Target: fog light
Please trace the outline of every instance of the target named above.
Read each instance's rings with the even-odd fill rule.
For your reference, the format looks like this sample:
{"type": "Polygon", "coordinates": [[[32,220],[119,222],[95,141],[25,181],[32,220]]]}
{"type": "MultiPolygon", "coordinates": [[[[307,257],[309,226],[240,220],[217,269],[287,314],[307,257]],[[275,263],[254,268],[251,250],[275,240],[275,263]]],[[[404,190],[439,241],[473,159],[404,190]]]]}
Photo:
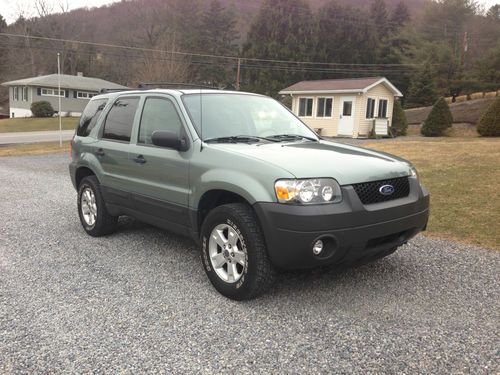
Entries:
{"type": "Polygon", "coordinates": [[[322,240],[318,240],[314,243],[313,248],[313,252],[315,255],[319,255],[322,252],[323,248],[324,245],[322,240]]]}

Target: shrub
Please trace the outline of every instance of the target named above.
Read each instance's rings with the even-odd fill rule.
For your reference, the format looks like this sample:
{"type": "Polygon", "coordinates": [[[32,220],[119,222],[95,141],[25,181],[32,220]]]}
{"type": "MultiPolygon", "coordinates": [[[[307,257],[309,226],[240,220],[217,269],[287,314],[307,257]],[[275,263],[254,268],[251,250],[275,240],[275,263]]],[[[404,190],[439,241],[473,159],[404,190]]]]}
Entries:
{"type": "Polygon", "coordinates": [[[34,102],[32,103],[30,108],[32,113],[34,117],[51,117],[53,116],[55,112],[52,106],[49,102],[45,101],[37,101],[39,102],[34,102]]]}
{"type": "Polygon", "coordinates": [[[478,133],[482,136],[500,136],[500,96],[489,106],[485,112],[481,117],[477,125],[477,129],[478,133]]]}
{"type": "Polygon", "coordinates": [[[397,136],[406,135],[407,131],[408,125],[405,113],[403,109],[399,100],[395,100],[394,105],[392,119],[392,126],[393,134],[397,136]]]}
{"type": "Polygon", "coordinates": [[[452,126],[453,118],[450,111],[449,107],[444,98],[440,98],[434,105],[430,112],[421,129],[421,134],[425,136],[442,136],[444,132],[447,128],[452,126]]]}

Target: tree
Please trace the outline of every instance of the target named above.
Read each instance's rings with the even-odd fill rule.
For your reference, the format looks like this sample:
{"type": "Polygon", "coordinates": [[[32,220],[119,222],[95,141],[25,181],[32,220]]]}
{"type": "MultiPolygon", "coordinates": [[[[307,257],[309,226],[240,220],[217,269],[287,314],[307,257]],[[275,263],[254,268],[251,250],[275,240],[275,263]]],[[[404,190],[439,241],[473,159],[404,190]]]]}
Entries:
{"type": "Polygon", "coordinates": [[[452,126],[452,116],[449,107],[444,98],[441,97],[434,105],[426,120],[424,122],[421,129],[421,134],[425,136],[431,137],[438,136],[442,136],[447,128],[452,126]]]}
{"type": "MultiPolygon", "coordinates": [[[[201,27],[203,31],[202,37],[203,52],[213,55],[236,56],[238,53],[238,46],[236,42],[239,37],[239,33],[236,29],[236,18],[234,10],[222,7],[220,0],[212,0],[209,5],[207,10],[202,14],[201,27]]],[[[208,65],[202,66],[198,72],[201,81],[213,84],[222,84],[234,81],[233,77],[231,76],[232,68],[224,65],[217,60],[218,64],[208,65]]]]}
{"type": "Polygon", "coordinates": [[[500,4],[497,4],[490,7],[486,15],[486,17],[492,20],[499,21],[500,21],[500,4]]]}
{"type": "MultiPolygon", "coordinates": [[[[315,46],[315,41],[312,24],[313,17],[308,4],[305,0],[264,0],[262,5],[249,31],[246,42],[243,48],[243,57],[282,60],[311,61],[314,56],[315,46]]],[[[252,69],[245,72],[244,79],[242,85],[248,90],[266,94],[276,96],[279,90],[306,77],[306,73],[300,70],[300,65],[294,64],[278,67],[260,66],[256,63],[252,63],[252,69]]]]}
{"type": "Polygon", "coordinates": [[[374,22],[377,33],[380,37],[386,37],[389,31],[388,14],[385,2],[384,0],[374,0],[370,8],[370,14],[371,18],[374,22]]]}
{"type": "Polygon", "coordinates": [[[405,135],[407,134],[408,125],[405,113],[399,100],[395,100],[393,110],[392,121],[392,125],[393,133],[398,136],[405,135]]]}
{"type": "Polygon", "coordinates": [[[428,62],[413,75],[408,92],[408,96],[405,104],[406,108],[426,106],[432,105],[437,99],[436,89],[430,64],[428,62]]]}
{"type": "Polygon", "coordinates": [[[482,136],[500,136],[500,96],[490,105],[486,111],[481,117],[477,125],[477,129],[478,133],[482,136]]]}
{"type": "Polygon", "coordinates": [[[0,32],[7,28],[7,24],[3,16],[1,14],[0,16],[0,32]]]}
{"type": "Polygon", "coordinates": [[[396,30],[402,27],[410,21],[410,14],[408,8],[404,2],[400,1],[396,6],[394,10],[390,19],[390,23],[392,30],[396,30]]]}
{"type": "Polygon", "coordinates": [[[484,82],[486,87],[493,89],[498,89],[500,86],[500,42],[495,46],[497,47],[492,48],[485,53],[482,58],[477,61],[474,67],[473,77],[479,81],[484,82]]]}

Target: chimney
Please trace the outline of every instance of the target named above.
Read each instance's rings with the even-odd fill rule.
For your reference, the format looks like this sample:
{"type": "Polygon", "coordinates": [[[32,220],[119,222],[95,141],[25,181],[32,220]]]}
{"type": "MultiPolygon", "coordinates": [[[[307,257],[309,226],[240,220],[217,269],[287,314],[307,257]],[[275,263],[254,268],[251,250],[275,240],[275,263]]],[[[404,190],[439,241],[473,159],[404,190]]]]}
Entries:
{"type": "Polygon", "coordinates": [[[83,77],[83,72],[77,72],[77,76],[79,77],[83,77]]]}

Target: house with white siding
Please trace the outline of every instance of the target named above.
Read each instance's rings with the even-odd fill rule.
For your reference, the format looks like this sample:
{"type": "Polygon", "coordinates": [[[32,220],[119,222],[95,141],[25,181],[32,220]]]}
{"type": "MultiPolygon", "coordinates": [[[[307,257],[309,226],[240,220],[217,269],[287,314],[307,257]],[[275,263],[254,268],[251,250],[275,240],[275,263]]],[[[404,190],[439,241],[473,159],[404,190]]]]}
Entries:
{"type": "Polygon", "coordinates": [[[93,96],[98,94],[101,89],[125,89],[128,87],[98,78],[90,77],[84,77],[80,72],[77,76],[62,74],[60,76],[60,91],[58,90],[59,78],[57,74],[53,74],[27,78],[1,83],[9,88],[9,114],[11,118],[18,117],[31,117],[32,115],[30,108],[33,102],[46,101],[50,103],[56,112],[58,109],[58,104],[59,96],[61,99],[61,115],[79,117],[86,105],[93,96]]]}
{"type": "Polygon", "coordinates": [[[292,99],[292,111],[309,126],[317,130],[321,135],[358,138],[359,137],[368,137],[373,129],[377,129],[377,135],[389,129],[392,123],[392,114],[395,98],[403,95],[386,77],[367,77],[362,78],[321,80],[302,81],[280,91],[281,95],[290,95],[292,99]]]}

